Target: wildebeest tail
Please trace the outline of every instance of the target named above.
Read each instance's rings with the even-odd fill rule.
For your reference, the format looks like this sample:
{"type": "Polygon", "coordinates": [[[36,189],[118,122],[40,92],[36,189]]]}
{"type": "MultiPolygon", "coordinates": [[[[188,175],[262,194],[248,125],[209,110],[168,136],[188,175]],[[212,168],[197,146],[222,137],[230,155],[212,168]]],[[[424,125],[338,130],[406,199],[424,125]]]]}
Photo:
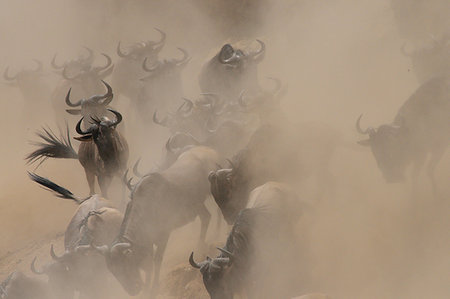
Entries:
{"type": "Polygon", "coordinates": [[[57,197],[66,199],[70,199],[74,201],[79,204],[83,202],[84,201],[77,198],[76,198],[74,194],[70,191],[60,186],[46,178],[40,176],[34,173],[30,172],[28,172],[30,179],[44,187],[46,189],[52,191],[56,194],[57,197]]]}
{"type": "Polygon", "coordinates": [[[68,126],[66,126],[66,136],[62,132],[59,138],[49,129],[44,128],[36,133],[43,141],[39,142],[34,142],[33,145],[39,147],[25,158],[29,164],[41,160],[40,164],[44,162],[47,158],[57,158],[78,159],[78,156],[71,144],[68,126]]]}

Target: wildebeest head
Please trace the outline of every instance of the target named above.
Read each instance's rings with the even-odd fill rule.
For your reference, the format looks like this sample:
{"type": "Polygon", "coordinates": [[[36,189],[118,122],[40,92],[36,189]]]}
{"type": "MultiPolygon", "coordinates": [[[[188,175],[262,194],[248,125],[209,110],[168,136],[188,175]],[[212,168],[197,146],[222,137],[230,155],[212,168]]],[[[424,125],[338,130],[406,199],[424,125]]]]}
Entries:
{"type": "Polygon", "coordinates": [[[159,61],[156,62],[153,66],[149,67],[147,65],[147,58],[145,58],[142,64],[143,70],[150,74],[141,80],[146,81],[155,77],[169,77],[178,76],[181,70],[186,66],[190,59],[188,52],[181,48],[177,48],[183,53],[183,57],[180,59],[174,59],[159,61]]]}
{"type": "Polygon", "coordinates": [[[65,80],[72,81],[80,81],[84,83],[88,83],[90,81],[95,82],[99,80],[103,79],[112,73],[113,68],[112,61],[111,57],[104,53],[101,54],[107,59],[105,65],[96,67],[92,67],[92,58],[88,60],[84,59],[75,60],[65,64],[63,67],[62,75],[65,80]]]}
{"type": "Polygon", "coordinates": [[[116,278],[131,297],[139,294],[143,288],[144,282],[141,276],[140,265],[139,251],[134,248],[130,242],[117,242],[109,248],[107,245],[95,247],[97,251],[104,255],[107,266],[109,270],[116,278]]]}
{"type": "Polygon", "coordinates": [[[51,66],[57,71],[63,70],[63,69],[67,72],[69,69],[69,72],[85,72],[90,70],[91,68],[92,63],[94,59],[94,54],[93,50],[87,47],[83,47],[87,50],[88,54],[86,56],[80,54],[76,59],[69,60],[62,64],[63,65],[59,65],[56,61],[57,54],[54,55],[51,62],[51,66]]]}
{"type": "Polygon", "coordinates": [[[98,148],[100,156],[104,162],[111,161],[112,163],[115,159],[117,154],[114,143],[117,138],[116,126],[122,121],[122,115],[118,112],[111,109],[106,109],[111,112],[116,116],[116,120],[111,120],[106,117],[102,117],[101,119],[93,118],[94,123],[85,132],[81,128],[81,123],[83,120],[83,118],[77,123],[76,130],[78,134],[82,135],[82,137],[76,137],[74,138],[80,141],[89,141],[93,140],[98,148]]]}
{"type": "MultiPolygon", "coordinates": [[[[66,104],[70,107],[76,108],[81,107],[78,109],[67,109],[66,111],[71,114],[76,115],[81,115],[87,118],[96,117],[100,117],[105,115],[107,107],[113,99],[113,94],[111,86],[102,80],[102,83],[106,86],[107,90],[106,94],[100,95],[96,95],[91,97],[87,99],[81,99],[73,104],[70,100],[71,89],[69,89],[65,99],[66,104]]],[[[86,119],[89,121],[91,119],[86,119]]]]}
{"type": "Polygon", "coordinates": [[[29,78],[33,79],[37,75],[41,75],[42,73],[43,67],[42,62],[36,59],[32,60],[36,63],[36,68],[32,70],[23,70],[16,74],[12,76],[9,73],[9,67],[6,68],[4,72],[3,76],[6,81],[13,82],[17,80],[26,80],[29,78]]]}
{"type": "Polygon", "coordinates": [[[369,138],[358,142],[361,145],[366,146],[370,146],[376,160],[378,166],[382,172],[384,177],[388,183],[396,183],[404,180],[404,172],[407,166],[408,158],[407,151],[405,150],[408,145],[405,139],[406,130],[403,126],[388,124],[382,125],[375,129],[370,127],[365,130],[361,129],[360,125],[361,115],[356,122],[356,128],[358,132],[369,136],[369,138]]]}
{"type": "Polygon", "coordinates": [[[53,244],[50,250],[50,254],[53,260],[53,261],[45,265],[39,271],[36,267],[36,263],[37,257],[34,258],[31,264],[31,270],[34,274],[41,275],[45,274],[48,278],[49,287],[56,293],[62,296],[66,296],[73,293],[76,289],[76,284],[77,276],[81,274],[84,271],[79,271],[82,266],[79,262],[79,254],[75,252],[67,252],[61,256],[57,256],[54,251],[53,244]]]}
{"type": "Polygon", "coordinates": [[[145,57],[156,58],[157,54],[161,51],[165,44],[166,34],[161,30],[157,28],[153,28],[156,30],[162,35],[159,41],[150,41],[138,43],[134,44],[127,53],[123,52],[121,49],[120,41],[118,44],[117,49],[117,55],[122,58],[142,61],[145,57]]]}
{"type": "Polygon", "coordinates": [[[218,248],[222,253],[220,256],[212,259],[209,257],[204,261],[199,263],[195,262],[193,256],[193,251],[188,259],[192,267],[199,269],[203,277],[203,282],[209,294],[212,299],[232,299],[235,287],[233,284],[233,280],[230,274],[231,267],[233,263],[233,255],[225,249],[218,248]]]}

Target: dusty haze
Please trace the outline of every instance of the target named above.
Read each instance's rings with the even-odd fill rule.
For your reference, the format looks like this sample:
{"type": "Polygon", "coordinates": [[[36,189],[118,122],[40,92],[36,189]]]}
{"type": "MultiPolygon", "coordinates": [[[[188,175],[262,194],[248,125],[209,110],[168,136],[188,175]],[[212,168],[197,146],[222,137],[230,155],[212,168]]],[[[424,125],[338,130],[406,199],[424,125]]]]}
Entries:
{"type": "MultiPolygon", "coordinates": [[[[115,50],[118,40],[125,46],[137,41],[158,38],[153,27],[162,28],[167,34],[167,42],[160,57],[178,57],[177,46],[188,50],[193,59],[183,73],[185,95],[195,99],[199,92],[197,78],[202,64],[227,42],[238,43],[249,48],[257,47],[256,38],[263,40],[267,47],[266,56],[259,69],[259,81],[263,88],[272,88],[267,76],[277,77],[290,87],[282,102],[283,108],[292,121],[316,121],[328,124],[340,131],[347,143],[335,153],[331,168],[337,182],[335,195],[328,196],[304,214],[298,228],[305,246],[304,265],[309,277],[305,282],[305,292],[321,292],[330,294],[334,298],[450,298],[450,217],[450,157],[448,150],[437,169],[436,176],[446,200],[433,200],[428,178],[422,173],[420,192],[413,201],[409,184],[386,184],[370,151],[357,146],[356,141],[360,139],[354,128],[355,119],[363,112],[365,124],[375,126],[392,121],[400,106],[418,86],[410,61],[401,54],[400,48],[405,39],[404,28],[400,31],[389,0],[286,1],[266,0],[233,1],[203,0],[176,1],[172,0],[132,1],[100,0],[96,1],[54,0],[27,1],[0,1],[0,71],[9,66],[11,73],[33,66],[32,59],[43,60],[48,85],[55,89],[59,77],[51,72],[50,61],[55,52],[61,61],[74,58],[88,45],[96,51],[96,58],[101,61],[98,53],[105,52],[117,61],[115,50]]],[[[34,132],[45,124],[55,129],[54,113],[50,106],[35,121],[24,113],[25,102],[17,88],[0,84],[2,118],[0,122],[2,129],[0,199],[0,279],[16,268],[28,271],[29,260],[35,255],[30,249],[26,255],[14,258],[14,252],[40,244],[47,254],[49,241],[64,230],[76,207],[72,203],[57,199],[48,192],[40,189],[27,178],[26,170],[34,170],[35,166],[26,166],[23,157],[33,149],[28,142],[35,139],[34,132]]],[[[39,174],[50,178],[79,195],[87,195],[88,189],[82,167],[76,160],[49,160],[38,169],[39,174]]],[[[130,120],[125,130],[130,146],[132,164],[137,157],[143,157],[143,167],[151,168],[160,156],[163,139],[134,133],[138,124],[130,120]]],[[[195,245],[199,227],[198,221],[172,236],[163,266],[184,263],[195,245]]],[[[312,195],[315,182],[310,180],[298,185],[298,192],[306,198],[312,195]]],[[[114,98],[113,105],[128,118],[128,99],[114,98]]],[[[435,7],[442,7],[437,22],[450,14],[443,0],[434,2],[435,7]]],[[[225,233],[216,237],[211,225],[208,240],[221,245],[225,240],[225,233]]],[[[440,28],[438,24],[430,23],[429,28],[440,28]]],[[[216,208],[209,204],[214,218],[216,208]]],[[[168,138],[168,132],[161,130],[161,135],[168,138]]]]}

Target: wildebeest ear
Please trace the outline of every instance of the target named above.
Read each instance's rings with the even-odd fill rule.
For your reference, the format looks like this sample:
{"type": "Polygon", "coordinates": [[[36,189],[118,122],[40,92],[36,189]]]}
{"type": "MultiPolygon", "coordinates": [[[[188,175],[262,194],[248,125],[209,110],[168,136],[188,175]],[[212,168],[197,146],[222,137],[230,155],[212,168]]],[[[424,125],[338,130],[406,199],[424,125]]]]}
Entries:
{"type": "Polygon", "coordinates": [[[357,142],[359,144],[363,146],[369,146],[371,145],[370,140],[371,139],[367,139],[365,140],[361,140],[357,142]]]}
{"type": "Polygon", "coordinates": [[[84,142],[93,140],[93,136],[90,134],[88,135],[76,137],[72,137],[75,139],[79,141],[80,141],[84,142]]]}
{"type": "Polygon", "coordinates": [[[66,112],[70,113],[68,114],[77,115],[81,115],[81,109],[66,109],[66,112]]]}

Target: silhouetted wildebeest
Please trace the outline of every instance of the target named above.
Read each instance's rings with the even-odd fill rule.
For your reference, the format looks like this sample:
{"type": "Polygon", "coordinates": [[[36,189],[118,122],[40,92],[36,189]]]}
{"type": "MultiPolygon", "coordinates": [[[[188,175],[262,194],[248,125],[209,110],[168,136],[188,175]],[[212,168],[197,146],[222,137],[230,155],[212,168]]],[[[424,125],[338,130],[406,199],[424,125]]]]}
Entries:
{"type": "Polygon", "coordinates": [[[188,52],[181,48],[177,48],[182,52],[183,56],[181,59],[165,59],[161,61],[158,60],[149,66],[147,57],[142,64],[142,69],[146,72],[145,76],[141,79],[144,85],[138,97],[137,108],[143,120],[151,122],[151,116],[155,109],[162,109],[166,110],[170,107],[183,96],[183,89],[181,72],[190,60],[188,52]]]}
{"type": "Polygon", "coordinates": [[[450,140],[450,76],[435,77],[419,87],[400,108],[393,122],[389,124],[384,124],[376,128],[361,129],[360,125],[361,115],[356,122],[356,128],[359,133],[369,136],[369,139],[363,140],[357,143],[371,148],[379,168],[387,182],[392,183],[403,181],[407,167],[412,164],[412,185],[417,187],[418,177],[429,155],[430,155],[427,166],[427,172],[431,182],[434,194],[438,197],[438,192],[435,179],[435,169],[448,147],[450,140]]]}
{"type": "Polygon", "coordinates": [[[105,255],[107,266],[130,295],[136,295],[142,291],[144,285],[149,288],[153,272],[154,274],[150,292],[156,295],[158,288],[161,265],[167,242],[172,231],[189,223],[199,216],[201,223],[199,243],[203,245],[210,219],[210,215],[204,203],[209,193],[209,188],[207,178],[208,172],[214,169],[219,158],[215,151],[206,147],[199,146],[193,147],[181,154],[175,162],[168,168],[160,172],[151,173],[144,176],[133,189],[125,214],[120,233],[111,247],[105,246],[96,249],[105,255]],[[144,270],[146,274],[146,279],[144,284],[139,271],[144,270]],[[152,252],[155,245],[156,251],[152,252]],[[154,269],[151,267],[154,262],[154,269]]]}
{"type": "Polygon", "coordinates": [[[83,136],[74,138],[81,141],[77,154],[73,148],[70,139],[69,133],[67,128],[67,136],[56,137],[51,131],[45,129],[37,134],[47,143],[35,143],[40,147],[26,157],[29,163],[42,159],[53,158],[63,158],[78,159],[85,171],[90,190],[90,194],[94,194],[95,177],[96,176],[103,196],[107,197],[107,192],[112,179],[115,175],[121,178],[126,169],[129,154],[128,145],[124,137],[116,130],[116,126],[122,121],[122,115],[118,112],[109,108],[108,111],[114,114],[116,119],[112,121],[106,117],[99,119],[93,119],[94,123],[85,132],[81,128],[81,123],[83,118],[77,123],[76,132],[83,136]]]}
{"type": "Polygon", "coordinates": [[[232,299],[236,293],[245,293],[250,298],[289,298],[298,293],[298,273],[300,266],[298,258],[298,247],[293,229],[300,215],[302,206],[296,195],[287,185],[274,182],[269,182],[251,191],[247,207],[239,212],[232,229],[223,248],[218,248],[221,253],[215,259],[208,258],[200,263],[195,262],[192,253],[189,259],[191,265],[201,271],[204,284],[212,299],[232,299]]]}
{"type": "Polygon", "coordinates": [[[76,197],[68,190],[44,178],[33,173],[28,173],[31,179],[41,185],[55,192],[57,197],[73,200],[79,205],[66,229],[64,240],[65,253],[60,256],[56,255],[52,245],[50,251],[53,262],[43,266],[43,270],[36,270],[36,257],[30,267],[35,274],[46,274],[52,291],[59,295],[58,298],[72,298],[75,291],[79,291],[85,298],[101,298],[110,291],[112,277],[110,277],[103,257],[93,250],[91,245],[99,246],[111,244],[119,232],[120,226],[124,216],[106,200],[97,195],[82,199],[76,197]]]}
{"type": "Polygon", "coordinates": [[[257,65],[263,60],[265,53],[265,45],[262,41],[257,40],[260,46],[259,50],[254,52],[246,53],[240,49],[235,49],[229,44],[224,45],[218,54],[217,54],[204,65],[199,76],[199,85],[203,93],[216,93],[222,96],[226,99],[236,100],[243,89],[251,93],[258,91],[259,87],[257,75],[257,65]]]}
{"type": "Polygon", "coordinates": [[[63,100],[66,95],[68,90],[71,89],[72,97],[79,99],[86,98],[96,94],[101,94],[104,88],[102,82],[105,78],[111,74],[113,70],[112,60],[107,54],[102,54],[107,60],[104,66],[95,67],[92,65],[93,61],[93,58],[72,61],[62,67],[62,79],[51,95],[51,100],[55,110],[57,119],[61,119],[62,116],[61,111],[65,108],[63,100]]]}
{"type": "Polygon", "coordinates": [[[154,28],[162,35],[159,41],[149,41],[137,43],[130,46],[127,51],[124,52],[121,48],[121,43],[119,42],[117,46],[117,55],[121,58],[116,64],[112,77],[112,82],[118,95],[123,95],[130,99],[130,101],[136,101],[138,94],[143,87],[143,83],[140,79],[144,77],[147,73],[141,68],[145,58],[149,63],[153,63],[157,61],[159,52],[161,51],[165,44],[166,34],[158,28],[154,28]]]}
{"type": "Polygon", "coordinates": [[[2,282],[0,284],[0,298],[5,299],[31,299],[29,298],[38,299],[58,299],[58,297],[54,297],[52,292],[51,292],[48,284],[41,280],[35,278],[31,278],[27,276],[21,272],[13,272],[2,282]]]}
{"type": "Polygon", "coordinates": [[[209,176],[211,187],[211,192],[224,217],[228,224],[232,224],[240,210],[246,206],[249,193],[254,188],[268,181],[282,181],[296,185],[301,181],[314,174],[317,181],[317,198],[320,199],[324,194],[325,190],[332,191],[334,187],[334,180],[329,167],[334,152],[338,146],[342,145],[341,137],[336,131],[325,125],[318,123],[302,123],[293,125],[285,123],[284,125],[274,124],[265,124],[254,132],[245,148],[237,153],[230,162],[230,167],[211,172],[209,176]]]}

